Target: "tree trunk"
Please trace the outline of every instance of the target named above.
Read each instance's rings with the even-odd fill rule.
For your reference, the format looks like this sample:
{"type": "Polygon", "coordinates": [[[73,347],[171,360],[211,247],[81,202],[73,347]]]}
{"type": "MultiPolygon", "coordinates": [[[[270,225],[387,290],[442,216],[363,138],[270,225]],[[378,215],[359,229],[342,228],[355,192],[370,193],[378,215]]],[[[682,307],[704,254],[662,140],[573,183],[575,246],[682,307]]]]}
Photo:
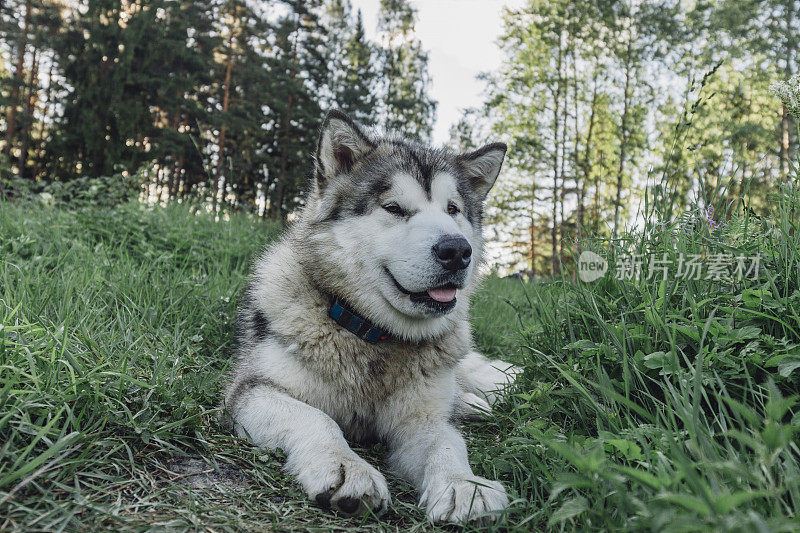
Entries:
{"type": "Polygon", "coordinates": [[[533,174],[531,180],[531,199],[530,214],[529,237],[530,263],[530,272],[531,276],[535,275],[536,269],[535,261],[536,259],[536,249],[535,226],[536,219],[535,216],[535,201],[536,199],[535,174],[533,174]]]}
{"type": "Polygon", "coordinates": [[[565,164],[567,157],[566,151],[568,115],[568,87],[566,83],[566,77],[562,77],[561,80],[563,92],[562,121],[561,138],[560,143],[561,149],[560,168],[559,173],[560,177],[559,198],[559,215],[560,219],[559,232],[559,266],[563,261],[563,251],[565,218],[564,213],[565,187],[566,178],[565,169],[565,164]]]}
{"type": "Polygon", "coordinates": [[[183,155],[180,155],[175,165],[173,166],[171,179],[169,195],[170,199],[174,199],[177,198],[179,189],[181,173],[185,163],[185,159],[183,155]]]}
{"type": "Polygon", "coordinates": [[[34,159],[34,167],[32,175],[35,180],[39,175],[43,153],[46,144],[44,139],[46,122],[49,115],[48,110],[50,106],[51,92],[55,59],[51,57],[49,65],[47,87],[44,94],[44,98],[42,102],[42,119],[39,125],[38,142],[34,159]]]}
{"type": "Polygon", "coordinates": [[[18,173],[21,177],[25,177],[25,172],[27,165],[28,157],[28,153],[33,125],[34,111],[38,90],[39,51],[34,48],[33,52],[32,65],[27,84],[27,93],[24,99],[25,104],[18,134],[20,141],[20,151],[17,163],[18,173]]]}
{"type": "Polygon", "coordinates": [[[582,235],[581,228],[583,221],[583,193],[582,188],[584,181],[579,178],[578,168],[580,168],[579,147],[580,136],[579,133],[579,105],[578,82],[577,62],[573,56],[572,68],[573,66],[573,84],[574,138],[573,167],[573,172],[577,197],[576,243],[578,255],[581,253],[581,243],[582,235]]]}
{"type": "MultiPolygon", "coordinates": [[[[592,225],[594,233],[599,233],[600,214],[599,206],[600,188],[600,172],[595,173],[593,183],[594,190],[593,207],[593,216],[592,225]]],[[[604,166],[606,165],[601,165],[601,171],[604,166]]]]}
{"type": "Polygon", "coordinates": [[[263,211],[261,215],[264,219],[268,219],[270,215],[270,211],[271,205],[269,206],[267,205],[267,201],[269,197],[269,189],[273,182],[274,181],[270,175],[268,175],[265,180],[262,187],[263,193],[263,197],[264,207],[263,211]]]}
{"type": "MultiPolygon", "coordinates": [[[[786,79],[791,78],[793,74],[794,56],[796,51],[793,47],[792,37],[797,34],[797,30],[794,26],[795,2],[791,0],[785,4],[786,14],[786,25],[784,39],[785,39],[786,47],[783,54],[786,65],[784,75],[786,79]]],[[[790,117],[788,111],[787,106],[783,104],[782,109],[780,132],[780,172],[781,180],[785,181],[788,176],[791,140],[791,132],[790,117]]]]}
{"type": "MultiPolygon", "coordinates": [[[[282,220],[284,215],[284,205],[286,190],[286,181],[287,161],[287,157],[282,157],[280,165],[279,174],[277,178],[277,185],[275,199],[278,201],[270,204],[270,210],[272,218],[282,220]]],[[[288,135],[289,124],[294,102],[293,94],[289,91],[286,112],[282,126],[282,132],[279,140],[286,142],[288,135]]],[[[295,37],[292,46],[292,65],[297,65],[297,34],[295,37]]],[[[289,72],[290,80],[294,81],[296,77],[296,72],[293,67],[289,72]]],[[[300,28],[298,19],[297,33],[300,28]]]]}
{"type": "MultiPolygon", "coordinates": [[[[552,275],[556,276],[558,272],[558,222],[557,215],[559,183],[559,150],[558,143],[559,135],[560,105],[561,81],[559,78],[557,82],[554,101],[553,124],[553,179],[552,204],[551,254],[552,253],[551,263],[552,275]]],[[[557,70],[560,78],[562,59],[561,49],[562,45],[562,38],[560,35],[557,59],[557,70]]]]}
{"type": "Polygon", "coordinates": [[[784,104],[782,107],[782,113],[780,133],[780,172],[781,180],[785,181],[788,175],[789,169],[789,157],[790,135],[789,118],[787,106],[784,104]]]}
{"type": "Polygon", "coordinates": [[[614,225],[613,238],[618,237],[619,225],[619,215],[621,204],[621,194],[626,153],[628,141],[628,117],[630,102],[630,95],[629,95],[631,76],[631,58],[632,38],[629,36],[627,47],[625,63],[625,76],[623,112],[621,119],[620,145],[617,175],[616,193],[614,217],[614,225]]]}
{"type": "MultiPolygon", "coordinates": [[[[587,185],[590,179],[591,173],[591,151],[596,113],[597,91],[597,82],[595,79],[590,106],[590,112],[589,121],[584,150],[583,160],[579,162],[576,155],[576,176],[578,166],[580,166],[583,172],[583,178],[579,187],[578,210],[578,226],[577,230],[578,248],[578,255],[582,252],[583,229],[585,224],[586,211],[585,206],[587,185]]],[[[577,141],[576,143],[576,154],[578,150],[577,141]]],[[[576,136],[578,135],[576,121],[576,136]]]]}
{"type": "MultiPolygon", "coordinates": [[[[168,200],[174,199],[176,195],[176,190],[179,173],[183,163],[183,158],[181,155],[177,160],[173,161],[171,166],[168,184],[168,200]]],[[[179,132],[181,124],[181,116],[179,111],[175,111],[172,116],[171,123],[171,127],[175,132],[179,132]]],[[[182,98],[179,91],[177,94],[178,99],[182,98]]]]}
{"type": "Polygon", "coordinates": [[[223,103],[222,107],[223,113],[223,123],[220,129],[220,134],[218,144],[218,155],[213,187],[212,210],[215,214],[217,212],[218,198],[221,181],[221,172],[224,154],[224,150],[226,138],[226,125],[224,121],[226,115],[229,109],[230,86],[231,82],[234,57],[233,46],[235,21],[231,23],[229,30],[228,49],[228,53],[225,78],[224,83],[225,87],[223,95],[223,103]]]}
{"type": "Polygon", "coordinates": [[[563,249],[565,226],[565,220],[564,204],[566,192],[566,177],[565,166],[567,158],[566,148],[567,142],[569,91],[569,85],[567,80],[568,62],[568,49],[565,49],[565,56],[563,62],[563,72],[559,69],[559,83],[561,87],[563,101],[561,106],[562,110],[562,118],[560,148],[561,152],[559,176],[560,176],[559,199],[559,216],[560,220],[559,229],[559,268],[563,263],[564,252],[563,249]]]}
{"type": "Polygon", "coordinates": [[[20,88],[23,82],[23,78],[24,60],[27,47],[27,36],[29,28],[31,9],[31,0],[27,0],[25,4],[25,12],[22,31],[20,35],[17,58],[14,77],[14,82],[10,97],[10,102],[8,107],[6,123],[7,123],[6,142],[4,150],[9,157],[16,133],[16,108],[20,95],[20,88]]]}

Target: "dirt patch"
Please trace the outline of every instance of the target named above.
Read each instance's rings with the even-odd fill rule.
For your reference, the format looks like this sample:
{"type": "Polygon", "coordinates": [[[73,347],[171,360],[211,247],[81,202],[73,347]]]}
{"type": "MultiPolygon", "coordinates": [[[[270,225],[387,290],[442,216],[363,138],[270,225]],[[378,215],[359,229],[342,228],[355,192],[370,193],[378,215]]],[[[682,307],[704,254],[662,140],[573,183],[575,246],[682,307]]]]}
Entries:
{"type": "Polygon", "coordinates": [[[165,465],[166,480],[173,484],[180,485],[190,488],[204,490],[225,488],[240,492],[248,489],[251,483],[247,475],[234,466],[220,463],[213,465],[199,458],[189,457],[175,460],[165,465]]]}

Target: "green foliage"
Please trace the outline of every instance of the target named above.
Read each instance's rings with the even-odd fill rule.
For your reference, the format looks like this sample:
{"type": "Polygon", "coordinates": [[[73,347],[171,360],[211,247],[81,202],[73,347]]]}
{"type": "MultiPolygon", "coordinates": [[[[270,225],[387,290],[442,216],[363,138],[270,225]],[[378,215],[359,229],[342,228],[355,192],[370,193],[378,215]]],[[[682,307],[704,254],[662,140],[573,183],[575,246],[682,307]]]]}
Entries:
{"type": "Polygon", "coordinates": [[[137,199],[141,191],[141,184],[134,179],[120,174],[115,174],[111,176],[94,178],[88,177],[82,177],[66,182],[52,182],[45,187],[43,193],[49,193],[57,202],[69,204],[71,208],[88,207],[112,207],[132,201],[137,199]]]}
{"type": "MultiPolygon", "coordinates": [[[[38,87],[38,80],[24,69],[28,49],[41,50],[59,29],[60,17],[58,4],[45,0],[6,0],[0,4],[0,40],[3,52],[0,62],[0,112],[3,116],[2,151],[16,166],[20,175],[30,178],[31,174],[28,164],[30,159],[39,159],[37,153],[31,149],[41,140],[41,131],[35,132],[33,126],[37,123],[35,99],[30,96],[38,87]],[[18,153],[11,151],[16,145],[18,153]]],[[[33,71],[39,69],[43,75],[48,60],[35,52],[28,56],[34,65],[33,71]]],[[[48,86],[53,80],[53,68],[48,68],[48,86]]],[[[47,94],[52,88],[48,87],[47,94]]]]}
{"type": "Polygon", "coordinates": [[[274,192],[269,199],[269,215],[280,220],[299,204],[309,168],[309,154],[314,152],[317,135],[322,119],[323,112],[317,95],[322,91],[327,78],[326,59],[323,53],[324,31],[311,3],[294,0],[287,3],[290,11],[277,22],[275,29],[276,47],[271,69],[275,90],[269,106],[276,110],[277,120],[266,166],[267,174],[266,184],[274,183],[274,192]]]}
{"type": "Polygon", "coordinates": [[[147,141],[151,122],[150,107],[156,104],[153,93],[144,91],[152,60],[153,30],[159,23],[156,9],[139,11],[128,18],[122,2],[118,0],[93,0],[85,3],[85,10],[53,45],[62,62],[64,70],[63,84],[71,89],[64,101],[63,126],[54,140],[53,155],[59,173],[68,176],[87,175],[93,177],[111,174],[118,163],[135,168],[145,161],[143,146],[147,141]],[[126,23],[118,24],[125,17],[126,23]]]}

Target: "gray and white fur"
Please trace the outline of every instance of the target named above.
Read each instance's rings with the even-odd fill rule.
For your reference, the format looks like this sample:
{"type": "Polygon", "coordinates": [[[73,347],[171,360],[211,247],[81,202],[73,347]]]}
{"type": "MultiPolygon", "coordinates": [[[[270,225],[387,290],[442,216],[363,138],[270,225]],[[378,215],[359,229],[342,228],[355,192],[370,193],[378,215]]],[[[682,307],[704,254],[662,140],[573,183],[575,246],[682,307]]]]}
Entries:
{"type": "Polygon", "coordinates": [[[502,361],[491,361],[473,350],[467,310],[478,280],[475,270],[482,256],[482,205],[501,168],[507,146],[497,142],[465,155],[426,147],[410,142],[367,134],[342,112],[332,110],[324,120],[317,149],[314,180],[305,205],[284,237],[266,249],[256,261],[240,310],[235,357],[223,402],[238,435],[263,448],[284,450],[287,468],[313,501],[345,515],[386,512],[391,499],[384,476],[352,450],[346,441],[383,440],[389,448],[388,466],[416,487],[429,519],[437,523],[495,519],[509,502],[502,484],[475,476],[469,465],[465,443],[453,420],[486,412],[518,370],[502,361]],[[386,340],[371,344],[337,324],[328,314],[334,296],[390,335],[386,340]]]}

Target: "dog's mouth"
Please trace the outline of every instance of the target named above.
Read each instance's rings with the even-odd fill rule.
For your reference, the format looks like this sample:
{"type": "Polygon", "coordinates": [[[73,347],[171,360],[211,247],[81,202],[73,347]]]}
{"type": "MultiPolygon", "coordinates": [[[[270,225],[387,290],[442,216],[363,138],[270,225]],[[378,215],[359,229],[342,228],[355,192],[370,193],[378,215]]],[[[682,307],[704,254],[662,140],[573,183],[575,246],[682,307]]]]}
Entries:
{"type": "Polygon", "coordinates": [[[457,300],[456,295],[458,287],[452,283],[445,284],[426,290],[428,291],[414,292],[408,290],[400,284],[386,267],[385,272],[392,281],[397,289],[402,293],[409,296],[413,303],[421,304],[433,311],[439,313],[445,313],[451,310],[455,307],[457,300]]]}

